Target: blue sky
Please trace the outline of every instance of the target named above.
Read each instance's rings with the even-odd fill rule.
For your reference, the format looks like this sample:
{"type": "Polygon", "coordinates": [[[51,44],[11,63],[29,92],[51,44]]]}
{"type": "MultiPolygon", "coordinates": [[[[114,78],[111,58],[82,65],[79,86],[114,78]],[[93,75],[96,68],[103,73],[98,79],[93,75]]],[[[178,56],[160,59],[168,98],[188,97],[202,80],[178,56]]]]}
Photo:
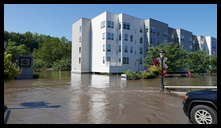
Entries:
{"type": "Polygon", "coordinates": [[[97,15],[105,11],[109,11],[115,13],[124,13],[141,18],[152,18],[167,23],[171,27],[178,28],[182,28],[191,31],[196,35],[210,35],[217,38],[217,4],[4,4],[4,29],[10,32],[16,32],[23,33],[29,31],[59,37],[63,36],[70,40],[71,40],[71,27],[73,23],[77,20],[82,17],[88,18],[92,18],[97,15]]]}

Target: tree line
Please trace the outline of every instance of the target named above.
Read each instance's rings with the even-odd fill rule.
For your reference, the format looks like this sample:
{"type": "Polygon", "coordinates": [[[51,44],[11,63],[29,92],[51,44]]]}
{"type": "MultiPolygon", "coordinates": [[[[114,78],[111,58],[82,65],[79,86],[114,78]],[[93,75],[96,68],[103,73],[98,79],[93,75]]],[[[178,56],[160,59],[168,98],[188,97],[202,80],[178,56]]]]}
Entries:
{"type": "MultiPolygon", "coordinates": [[[[20,33],[10,32],[4,31],[4,40],[8,44],[5,50],[4,59],[4,64],[9,63],[9,59],[15,62],[16,56],[28,55],[32,55],[34,59],[33,63],[33,67],[34,71],[44,71],[48,69],[59,71],[71,71],[71,42],[64,37],[60,38],[36,33],[27,32],[22,34],[20,33]]],[[[152,64],[154,58],[158,58],[160,50],[164,50],[166,52],[165,57],[168,58],[166,63],[168,66],[168,72],[184,72],[188,71],[200,73],[203,72],[217,72],[217,56],[209,56],[207,51],[187,51],[180,47],[178,43],[169,43],[167,44],[162,44],[158,46],[154,47],[148,47],[146,59],[145,57],[144,62],[149,69],[156,68],[158,71],[159,69],[153,66],[153,62],[152,64]]],[[[11,76],[12,72],[5,68],[8,66],[4,66],[4,71],[9,73],[8,76],[11,76]]],[[[12,71],[19,72],[15,69],[15,65],[10,62],[12,71]]],[[[153,72],[152,74],[145,74],[142,76],[147,77],[152,77],[153,72]]]]}
{"type": "Polygon", "coordinates": [[[166,62],[166,63],[168,66],[168,72],[188,72],[188,71],[196,73],[215,72],[217,72],[217,56],[210,56],[207,51],[188,51],[182,48],[178,43],[174,42],[175,43],[162,44],[156,47],[149,47],[147,53],[147,55],[145,59],[146,66],[151,66],[152,64],[152,60],[159,57],[160,50],[164,50],[165,52],[165,57],[167,57],[168,58],[166,62]]]}
{"type": "Polygon", "coordinates": [[[6,46],[5,52],[12,55],[12,61],[16,62],[15,61],[16,56],[28,55],[32,55],[34,59],[33,66],[33,70],[36,71],[42,71],[48,69],[64,71],[70,71],[71,69],[71,41],[68,40],[64,37],[59,38],[41,34],[29,32],[24,33],[20,33],[10,32],[4,31],[4,39],[7,43],[7,48],[6,46]]]}

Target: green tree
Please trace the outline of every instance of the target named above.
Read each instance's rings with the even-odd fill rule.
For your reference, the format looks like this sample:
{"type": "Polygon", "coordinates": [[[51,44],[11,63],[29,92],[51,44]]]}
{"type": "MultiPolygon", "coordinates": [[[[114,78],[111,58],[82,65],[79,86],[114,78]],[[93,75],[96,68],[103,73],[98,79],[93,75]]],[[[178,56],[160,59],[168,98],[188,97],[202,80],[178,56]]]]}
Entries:
{"type": "Polygon", "coordinates": [[[9,39],[8,44],[6,50],[6,52],[13,55],[13,56],[26,55],[30,54],[30,52],[28,48],[23,44],[19,45],[16,45],[16,43],[10,40],[9,39]]]}
{"type": "Polygon", "coordinates": [[[207,52],[203,51],[197,51],[193,52],[189,52],[188,55],[187,64],[188,62],[188,68],[190,70],[188,71],[201,73],[207,71],[209,68],[209,54],[208,56],[207,52]]]}
{"type": "Polygon", "coordinates": [[[70,59],[66,58],[63,58],[54,62],[52,68],[57,71],[70,71],[71,69],[71,64],[70,59]]]}
{"type": "Polygon", "coordinates": [[[44,61],[41,59],[36,58],[35,60],[34,58],[33,66],[32,67],[35,72],[37,72],[42,71],[46,69],[46,65],[44,61]]]}
{"type": "Polygon", "coordinates": [[[16,64],[12,63],[12,54],[8,54],[7,52],[4,52],[4,78],[5,80],[9,79],[13,79],[16,75],[18,75],[20,71],[19,72],[19,68],[16,67],[16,64]]]}
{"type": "Polygon", "coordinates": [[[144,61],[145,61],[146,66],[151,66],[153,58],[157,58],[161,56],[159,56],[160,50],[164,50],[165,52],[165,57],[167,57],[167,59],[166,63],[168,66],[168,72],[175,72],[180,71],[186,66],[187,58],[187,51],[186,51],[180,47],[179,47],[178,43],[167,43],[169,44],[158,45],[160,46],[152,47],[148,48],[147,55],[147,56],[144,61]]]}
{"type": "Polygon", "coordinates": [[[58,67],[58,65],[66,65],[67,67],[63,69],[68,70],[70,70],[70,68],[66,68],[71,65],[71,41],[69,41],[64,37],[60,38],[54,37],[52,37],[48,35],[44,35],[35,33],[27,32],[23,34],[19,33],[11,32],[4,31],[4,40],[8,42],[8,46],[6,49],[7,52],[13,55],[13,57],[17,56],[18,55],[28,55],[32,54],[33,58],[34,56],[34,61],[33,66],[35,71],[38,71],[43,70],[46,68],[58,67]]]}
{"type": "Polygon", "coordinates": [[[209,62],[209,71],[212,72],[217,72],[217,56],[209,56],[209,60],[208,58],[209,62]]]}

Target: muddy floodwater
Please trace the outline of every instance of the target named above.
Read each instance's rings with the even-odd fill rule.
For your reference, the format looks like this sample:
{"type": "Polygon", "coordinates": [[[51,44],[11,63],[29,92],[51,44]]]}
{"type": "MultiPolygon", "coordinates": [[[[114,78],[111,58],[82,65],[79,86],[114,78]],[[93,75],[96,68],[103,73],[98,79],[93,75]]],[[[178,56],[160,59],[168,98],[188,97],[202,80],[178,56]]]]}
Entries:
{"type": "MultiPolygon", "coordinates": [[[[72,74],[69,72],[42,72],[39,79],[29,80],[13,80],[4,83],[4,101],[5,103],[11,111],[7,123],[11,124],[18,123],[18,124],[23,123],[27,124],[31,123],[44,124],[59,123],[57,124],[91,123],[130,123],[137,124],[141,123],[150,124],[189,124],[188,118],[184,114],[182,107],[182,98],[159,92],[160,79],[142,80],[122,80],[119,75],[113,75],[109,76],[105,75],[87,74],[72,74]]],[[[190,86],[207,85],[216,85],[216,77],[208,76],[202,76],[204,77],[190,78],[165,78],[165,85],[186,85],[190,86]]]]}

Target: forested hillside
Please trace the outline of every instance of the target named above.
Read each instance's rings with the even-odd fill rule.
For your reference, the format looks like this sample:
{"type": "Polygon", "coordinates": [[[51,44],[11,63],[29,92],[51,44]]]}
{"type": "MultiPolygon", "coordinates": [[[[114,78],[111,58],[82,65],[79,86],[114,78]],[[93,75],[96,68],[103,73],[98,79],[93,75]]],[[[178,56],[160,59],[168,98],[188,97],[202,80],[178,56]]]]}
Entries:
{"type": "Polygon", "coordinates": [[[64,37],[61,38],[53,37],[46,35],[35,33],[27,32],[23,34],[19,33],[11,32],[4,31],[4,40],[8,43],[7,47],[5,51],[13,55],[13,58],[20,55],[32,55],[34,58],[34,62],[33,67],[34,71],[40,71],[48,69],[66,71],[70,71],[71,67],[71,41],[68,40],[64,37]]]}

